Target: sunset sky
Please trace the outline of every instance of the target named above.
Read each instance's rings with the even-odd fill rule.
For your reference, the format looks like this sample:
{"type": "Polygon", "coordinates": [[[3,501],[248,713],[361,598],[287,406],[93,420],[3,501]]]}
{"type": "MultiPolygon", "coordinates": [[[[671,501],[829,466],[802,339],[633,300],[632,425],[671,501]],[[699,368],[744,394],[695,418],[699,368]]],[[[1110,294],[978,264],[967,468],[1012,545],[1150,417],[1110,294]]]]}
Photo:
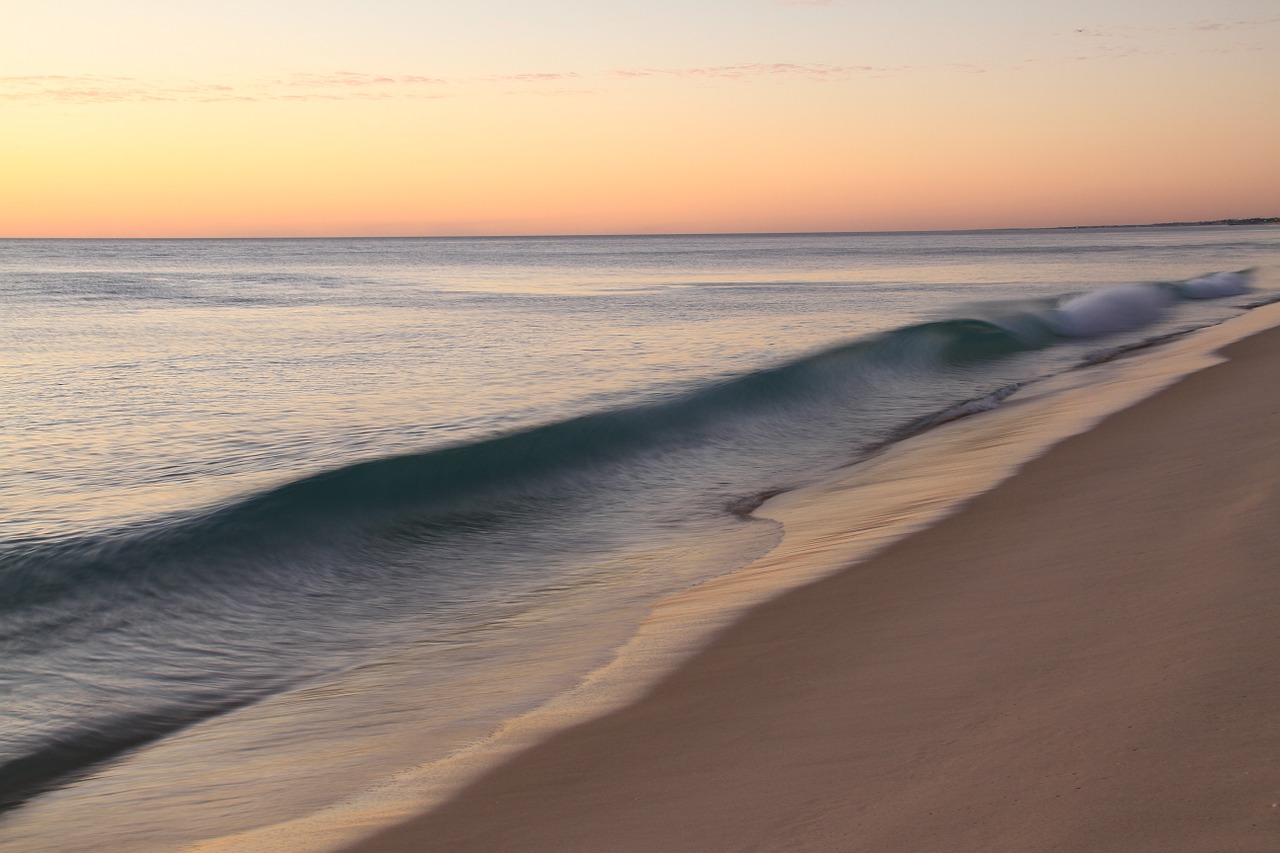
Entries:
{"type": "Polygon", "coordinates": [[[198,236],[405,235],[900,230],[1099,224],[1280,215],[1280,1],[1260,0],[493,0],[5,0],[0,35],[0,236],[198,236]]]}

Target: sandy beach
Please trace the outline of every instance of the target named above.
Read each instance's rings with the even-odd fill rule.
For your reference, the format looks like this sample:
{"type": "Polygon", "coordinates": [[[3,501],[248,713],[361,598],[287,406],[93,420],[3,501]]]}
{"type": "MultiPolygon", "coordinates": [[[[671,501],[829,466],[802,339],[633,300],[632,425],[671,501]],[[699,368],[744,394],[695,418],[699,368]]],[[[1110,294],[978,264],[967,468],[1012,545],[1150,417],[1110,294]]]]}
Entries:
{"type": "Polygon", "coordinates": [[[1280,0],[979,3],[770,0],[748,3],[131,3],[12,2],[0,46],[0,629],[0,853],[333,853],[359,851],[1083,851],[1280,851],[1280,396],[1280,0]]]}
{"type": "Polygon", "coordinates": [[[782,595],[747,614],[635,704],[560,733],[491,771],[438,808],[374,836],[351,850],[866,850],[1259,851],[1280,849],[1280,664],[1276,658],[1280,605],[1275,555],[1280,549],[1280,401],[1280,330],[1269,330],[1224,348],[1225,363],[1210,367],[1066,441],[948,519],[839,574],[782,595]]]}

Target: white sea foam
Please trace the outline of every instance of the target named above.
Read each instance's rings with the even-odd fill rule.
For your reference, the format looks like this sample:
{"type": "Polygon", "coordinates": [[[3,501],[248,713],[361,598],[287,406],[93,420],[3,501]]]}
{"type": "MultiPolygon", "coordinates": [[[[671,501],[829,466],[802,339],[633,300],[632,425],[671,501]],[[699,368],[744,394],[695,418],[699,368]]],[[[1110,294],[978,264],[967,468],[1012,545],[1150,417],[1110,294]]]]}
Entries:
{"type": "Polygon", "coordinates": [[[1195,299],[1216,298],[1239,295],[1249,291],[1249,276],[1247,271],[1230,272],[1224,271],[1201,276],[1175,285],[1175,291],[1184,298],[1195,299]]]}
{"type": "Polygon", "coordinates": [[[1171,297],[1167,290],[1153,285],[1126,285],[1082,294],[1066,299],[1052,312],[1050,323],[1055,333],[1068,337],[1091,337],[1138,328],[1156,321],[1162,316],[1171,301],[1171,297]]]}

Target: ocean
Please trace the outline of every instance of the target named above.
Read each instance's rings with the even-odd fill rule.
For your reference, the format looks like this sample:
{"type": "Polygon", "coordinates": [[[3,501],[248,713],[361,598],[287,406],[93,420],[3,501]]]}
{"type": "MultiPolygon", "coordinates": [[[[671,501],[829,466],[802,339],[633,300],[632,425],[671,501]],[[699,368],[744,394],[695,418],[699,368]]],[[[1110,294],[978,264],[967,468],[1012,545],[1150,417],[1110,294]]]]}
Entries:
{"type": "Polygon", "coordinates": [[[441,762],[570,689],[611,660],[661,598],[746,567],[779,543],[781,524],[750,514],[765,496],[807,485],[959,415],[995,408],[1015,390],[1229,318],[1280,296],[1280,227],[1216,226],[876,234],[254,240],[0,240],[0,850],[175,849],[310,817],[441,762]]]}

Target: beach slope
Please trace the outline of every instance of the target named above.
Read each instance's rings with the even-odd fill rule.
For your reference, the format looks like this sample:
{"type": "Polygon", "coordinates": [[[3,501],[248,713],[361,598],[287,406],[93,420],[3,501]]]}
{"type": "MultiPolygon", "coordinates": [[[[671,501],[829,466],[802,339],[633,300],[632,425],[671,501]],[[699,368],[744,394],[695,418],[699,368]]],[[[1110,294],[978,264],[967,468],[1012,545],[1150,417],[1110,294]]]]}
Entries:
{"type": "Polygon", "coordinates": [[[727,629],[637,703],[551,737],[484,776],[437,809],[375,835],[352,850],[724,851],[731,850],[983,851],[1274,851],[1280,847],[1280,394],[1280,329],[1229,345],[1224,363],[1205,369],[1057,447],[951,517],[846,571],[772,599],[727,629]]]}

